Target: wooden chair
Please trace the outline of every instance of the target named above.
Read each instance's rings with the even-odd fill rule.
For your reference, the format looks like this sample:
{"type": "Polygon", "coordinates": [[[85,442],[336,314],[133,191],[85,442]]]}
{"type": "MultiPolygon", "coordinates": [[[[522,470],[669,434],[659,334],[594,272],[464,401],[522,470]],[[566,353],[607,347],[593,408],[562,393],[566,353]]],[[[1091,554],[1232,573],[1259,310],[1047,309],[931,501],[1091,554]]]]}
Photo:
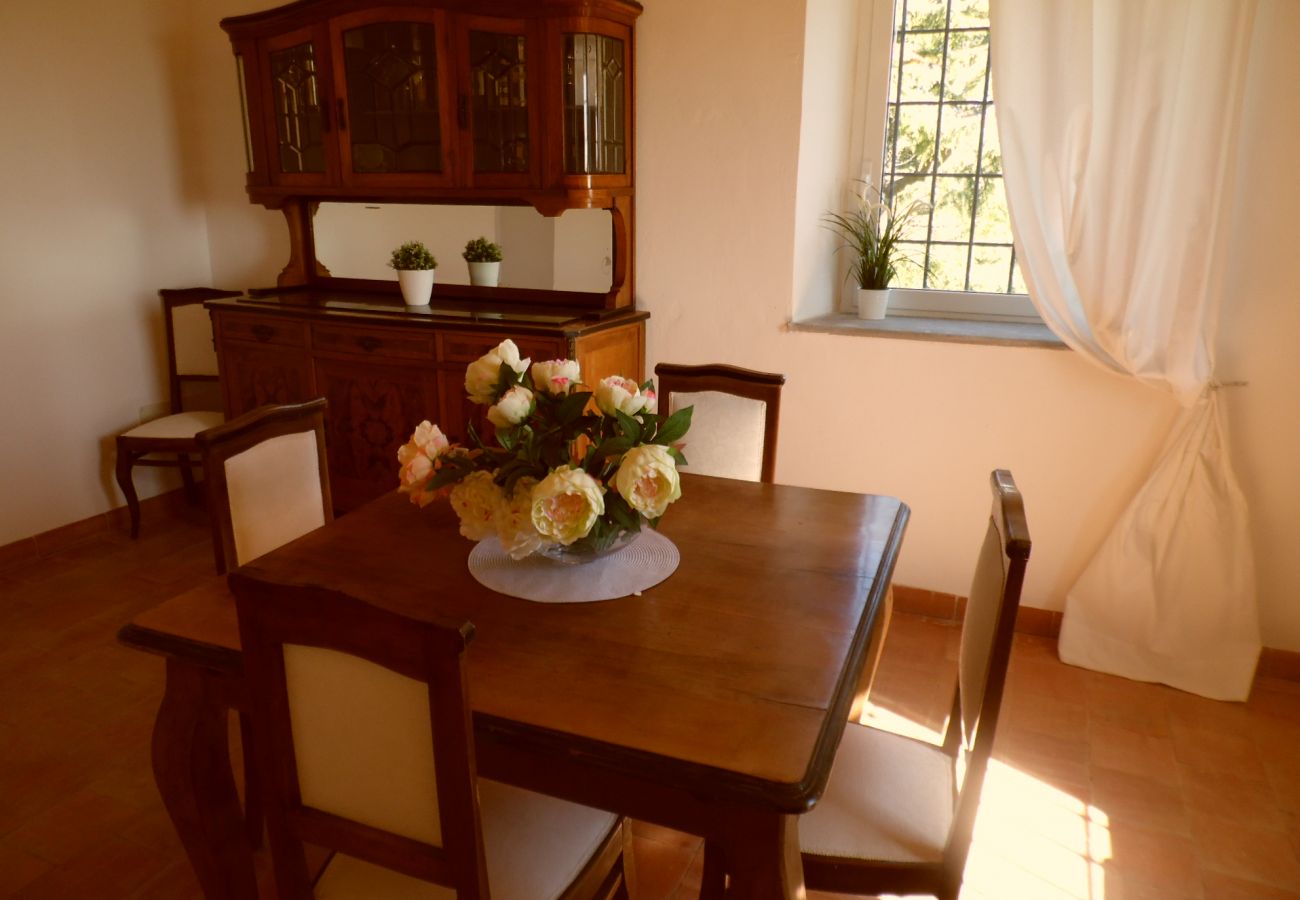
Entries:
{"type": "Polygon", "coordinates": [[[232,574],[244,660],[268,798],[268,830],[279,897],[285,900],[373,898],[488,898],[523,900],[627,897],[630,831],[619,816],[477,777],[465,661],[466,646],[475,632],[470,622],[419,620],[380,609],[335,590],[267,581],[252,566],[232,574]],[[304,854],[304,842],[334,852],[322,872],[313,880],[304,854]]]}
{"type": "Polygon", "coordinates": [[[661,405],[665,411],[673,412],[686,406],[695,406],[691,428],[686,437],[685,455],[690,463],[685,471],[770,483],[774,482],[781,391],[785,381],[785,375],[758,372],[723,364],[690,366],[660,363],[655,368],[661,405]]]}
{"type": "Polygon", "coordinates": [[[133,467],[138,466],[179,468],[190,502],[198,499],[192,469],[198,462],[192,457],[197,451],[195,437],[199,432],[223,423],[224,415],[220,411],[189,410],[184,388],[189,384],[206,382],[216,384],[218,377],[211,321],[202,303],[209,299],[240,295],[236,292],[204,288],[161,290],[168,359],[170,414],[144,423],[117,436],[115,475],[129,508],[131,538],[138,538],[140,523],[140,505],[133,481],[133,467]]]}
{"type": "MultiPolygon", "coordinates": [[[[960,890],[982,786],[993,747],[1022,585],[1031,545],[1022,498],[1009,472],[1000,469],[992,473],[993,505],[966,609],[959,653],[957,687],[942,747],[851,722],[847,725],[824,794],[812,811],[800,818],[799,827],[805,882],[810,890],[857,894],[931,894],[942,900],[956,900],[960,890]]],[[[704,898],[722,896],[725,864],[713,845],[706,845],[704,898]]]]}
{"type": "Polygon", "coordinates": [[[325,398],[295,404],[263,406],[218,427],[203,432],[195,438],[203,460],[213,530],[217,571],[223,574],[333,520],[324,431],[325,398]]]}
{"type": "MultiPolygon", "coordinates": [[[[324,435],[325,398],[297,404],[263,406],[229,422],[195,435],[196,445],[202,458],[217,572],[223,574],[333,520],[324,435]]],[[[249,773],[254,772],[256,752],[249,713],[240,712],[240,732],[245,771],[245,817],[248,834],[254,846],[260,846],[263,827],[262,792],[249,773]]]]}

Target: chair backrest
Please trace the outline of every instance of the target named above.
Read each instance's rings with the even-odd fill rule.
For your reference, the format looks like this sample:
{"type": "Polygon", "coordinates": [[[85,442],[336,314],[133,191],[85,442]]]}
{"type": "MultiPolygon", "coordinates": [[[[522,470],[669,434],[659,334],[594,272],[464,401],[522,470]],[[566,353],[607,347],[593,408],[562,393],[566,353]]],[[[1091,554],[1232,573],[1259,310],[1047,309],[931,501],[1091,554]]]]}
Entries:
{"type": "Polygon", "coordinates": [[[1010,656],[1013,634],[1031,544],[1022,497],[1009,471],[997,470],[991,473],[992,508],[966,608],[958,659],[958,685],[944,745],[950,753],[965,752],[965,769],[945,855],[945,871],[955,878],[954,889],[959,885],[969,848],[982,785],[992,751],[1010,656]]]}
{"type": "Polygon", "coordinates": [[[218,573],[242,565],[334,519],[327,467],[324,427],[327,400],[320,398],[305,403],[263,406],[229,422],[198,434],[196,440],[203,460],[218,573]]]}
{"type": "Polygon", "coordinates": [[[210,316],[202,304],[208,300],[224,297],[239,296],[239,292],[205,288],[165,289],[158,291],[162,300],[167,349],[171,414],[179,413],[187,408],[184,388],[187,383],[216,383],[218,378],[217,360],[210,316]]]}
{"type": "Polygon", "coordinates": [[[302,843],[309,843],[451,889],[463,900],[488,896],[464,653],[474,629],[470,623],[413,619],[372,606],[338,591],[269,581],[253,567],[229,575],[236,601],[245,671],[267,796],[267,821],[279,896],[296,900],[313,896],[302,843]]]}
{"type": "Polygon", "coordinates": [[[686,471],[770,483],[774,481],[781,393],[785,375],[758,372],[721,364],[691,366],[661,363],[655,367],[661,408],[670,413],[687,406],[695,406],[684,452],[689,464],[686,471]]]}

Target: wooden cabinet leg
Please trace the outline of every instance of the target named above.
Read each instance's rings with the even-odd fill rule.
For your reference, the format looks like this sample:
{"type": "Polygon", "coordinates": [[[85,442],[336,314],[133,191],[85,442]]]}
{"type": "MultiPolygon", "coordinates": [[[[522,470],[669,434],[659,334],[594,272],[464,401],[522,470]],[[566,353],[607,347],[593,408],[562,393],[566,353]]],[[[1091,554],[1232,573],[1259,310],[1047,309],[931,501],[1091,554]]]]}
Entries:
{"type": "Polygon", "coordinates": [[[165,693],[154,728],[152,746],[153,769],[157,786],[207,900],[254,900],[258,897],[251,848],[247,838],[231,768],[227,738],[227,710],[218,673],[168,659],[165,693]]]}

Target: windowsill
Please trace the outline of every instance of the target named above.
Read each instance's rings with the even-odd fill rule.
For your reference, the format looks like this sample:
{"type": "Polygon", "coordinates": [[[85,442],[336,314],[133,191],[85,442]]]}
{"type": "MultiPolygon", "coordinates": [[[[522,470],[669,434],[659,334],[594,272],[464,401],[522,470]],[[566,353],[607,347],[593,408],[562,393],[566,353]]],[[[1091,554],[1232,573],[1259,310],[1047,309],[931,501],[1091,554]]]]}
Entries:
{"type": "Polygon", "coordinates": [[[865,320],[845,313],[831,313],[788,323],[791,331],[949,342],[1066,349],[1066,345],[1043,324],[991,318],[977,320],[915,316],[889,315],[883,320],[865,320]]]}

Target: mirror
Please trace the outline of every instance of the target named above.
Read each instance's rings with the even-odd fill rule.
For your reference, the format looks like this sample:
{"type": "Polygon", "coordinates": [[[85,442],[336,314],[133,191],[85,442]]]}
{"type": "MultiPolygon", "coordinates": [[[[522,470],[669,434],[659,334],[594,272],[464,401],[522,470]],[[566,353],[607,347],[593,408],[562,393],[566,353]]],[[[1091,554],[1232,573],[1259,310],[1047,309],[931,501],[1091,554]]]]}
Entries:
{"type": "Polygon", "coordinates": [[[313,221],[318,259],[335,277],[392,280],[396,277],[387,264],[392,250],[406,241],[421,240],[437,258],[436,282],[447,284],[469,284],[468,268],[461,255],[467,241],[483,235],[502,247],[503,259],[500,271],[500,287],[608,293],[612,284],[612,221],[608,209],[571,209],[556,217],[545,217],[528,206],[472,206],[322,202],[313,221]]]}

